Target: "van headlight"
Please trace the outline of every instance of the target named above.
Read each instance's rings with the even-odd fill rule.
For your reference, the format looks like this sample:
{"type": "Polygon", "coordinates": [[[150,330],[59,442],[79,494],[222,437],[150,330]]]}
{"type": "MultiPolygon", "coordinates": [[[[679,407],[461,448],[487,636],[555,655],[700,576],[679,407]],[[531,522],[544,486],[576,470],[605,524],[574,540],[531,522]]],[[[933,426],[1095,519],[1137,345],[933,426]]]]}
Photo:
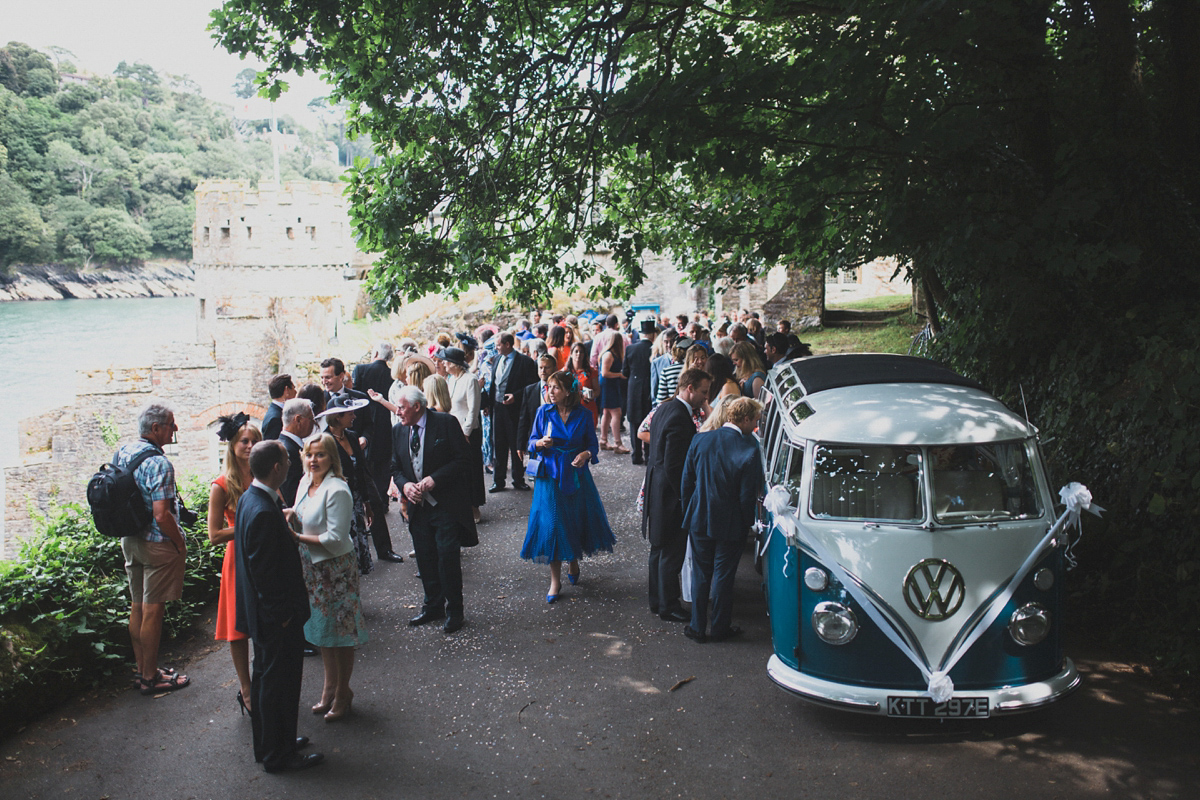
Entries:
{"type": "Polygon", "coordinates": [[[812,615],[812,621],[813,627],[818,636],[826,643],[837,646],[849,643],[857,634],[859,627],[856,617],[851,609],[840,603],[827,601],[817,604],[812,615]]]}
{"type": "Polygon", "coordinates": [[[828,588],[829,582],[827,573],[823,570],[817,567],[809,567],[804,574],[804,583],[807,588],[815,592],[821,592],[828,588]]]}
{"type": "Polygon", "coordinates": [[[1051,616],[1049,611],[1038,603],[1029,603],[1017,609],[1010,618],[1008,627],[1010,634],[1017,643],[1026,646],[1034,645],[1043,641],[1049,635],[1051,623],[1051,616]]]}

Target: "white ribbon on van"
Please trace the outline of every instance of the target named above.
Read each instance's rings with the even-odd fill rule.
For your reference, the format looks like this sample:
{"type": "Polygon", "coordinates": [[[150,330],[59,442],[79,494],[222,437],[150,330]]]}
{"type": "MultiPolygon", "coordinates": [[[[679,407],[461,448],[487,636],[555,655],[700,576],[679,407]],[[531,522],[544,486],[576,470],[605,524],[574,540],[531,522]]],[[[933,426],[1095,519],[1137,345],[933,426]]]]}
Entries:
{"type": "Polygon", "coordinates": [[[1082,484],[1072,483],[1059,492],[1067,507],[990,604],[986,612],[976,620],[969,633],[942,660],[939,669],[933,670],[924,656],[911,646],[863,590],[858,580],[852,577],[806,528],[787,502],[790,495],[779,487],[774,487],[764,501],[764,507],[771,511],[775,522],[811,551],[816,559],[830,570],[843,587],[876,625],[919,670],[927,683],[927,693],[936,703],[945,702],[953,696],[954,686],[948,674],[961,658],[999,616],[1023,580],[1057,535],[1069,524],[1080,526],[1080,510],[1087,510],[1099,516],[1103,509],[1091,502],[1091,493],[1082,484]],[[783,494],[772,496],[778,490],[783,494]]]}

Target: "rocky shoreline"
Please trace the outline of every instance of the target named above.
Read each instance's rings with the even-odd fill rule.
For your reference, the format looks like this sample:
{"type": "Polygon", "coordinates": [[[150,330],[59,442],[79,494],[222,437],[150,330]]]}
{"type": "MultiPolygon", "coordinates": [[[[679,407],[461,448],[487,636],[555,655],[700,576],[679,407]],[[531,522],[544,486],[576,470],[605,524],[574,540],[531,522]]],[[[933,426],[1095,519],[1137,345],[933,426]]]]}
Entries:
{"type": "Polygon", "coordinates": [[[10,275],[0,278],[0,302],[32,300],[97,299],[147,297],[169,297],[192,296],[194,274],[188,262],[149,262],[145,266],[114,269],[96,269],[78,270],[52,267],[14,268],[10,275]]]}

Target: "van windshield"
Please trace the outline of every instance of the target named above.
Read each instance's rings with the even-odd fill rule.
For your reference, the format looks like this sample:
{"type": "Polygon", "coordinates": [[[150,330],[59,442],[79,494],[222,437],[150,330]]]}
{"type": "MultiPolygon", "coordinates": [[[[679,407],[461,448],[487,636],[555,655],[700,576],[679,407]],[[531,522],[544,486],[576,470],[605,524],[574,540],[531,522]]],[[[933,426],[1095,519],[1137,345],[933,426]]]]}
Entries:
{"type": "Polygon", "coordinates": [[[1041,516],[1042,509],[1026,450],[1022,441],[984,444],[931,447],[929,451],[935,521],[947,524],[1021,519],[1041,516]]]}
{"type": "Polygon", "coordinates": [[[921,485],[921,448],[908,446],[870,446],[819,444],[813,450],[812,495],[810,509],[812,515],[819,518],[879,520],[912,523],[924,521],[921,485]]]}

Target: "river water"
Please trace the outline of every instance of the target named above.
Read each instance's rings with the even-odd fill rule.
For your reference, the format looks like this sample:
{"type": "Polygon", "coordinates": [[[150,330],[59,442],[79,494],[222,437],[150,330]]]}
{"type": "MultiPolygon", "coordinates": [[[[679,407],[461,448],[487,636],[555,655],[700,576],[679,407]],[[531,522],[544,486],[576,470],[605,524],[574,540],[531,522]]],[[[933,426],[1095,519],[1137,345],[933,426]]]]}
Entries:
{"type": "Polygon", "coordinates": [[[149,366],[156,346],[171,342],[194,342],[196,335],[196,298],[182,297],[8,302],[0,304],[0,355],[5,366],[13,369],[8,378],[8,412],[0,420],[0,467],[17,463],[17,420],[75,401],[76,370],[112,366],[149,366]]]}

